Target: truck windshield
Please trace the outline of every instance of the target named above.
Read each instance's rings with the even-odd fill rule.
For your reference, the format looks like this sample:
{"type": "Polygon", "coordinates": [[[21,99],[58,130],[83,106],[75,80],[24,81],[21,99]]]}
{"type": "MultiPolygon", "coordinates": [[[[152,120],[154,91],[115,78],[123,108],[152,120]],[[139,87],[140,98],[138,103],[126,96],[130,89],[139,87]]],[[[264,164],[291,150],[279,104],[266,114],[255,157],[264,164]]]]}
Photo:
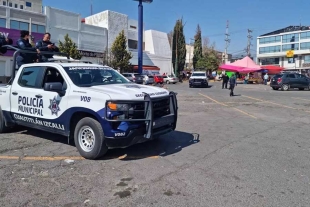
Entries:
{"type": "Polygon", "coordinates": [[[206,74],[204,73],[193,73],[192,76],[206,76],[206,74]]]}
{"type": "Polygon", "coordinates": [[[131,82],[115,70],[112,68],[105,66],[100,67],[94,66],[77,66],[75,67],[64,67],[65,70],[68,75],[71,79],[74,84],[81,87],[87,87],[99,85],[120,84],[126,83],[130,83],[131,82]]]}

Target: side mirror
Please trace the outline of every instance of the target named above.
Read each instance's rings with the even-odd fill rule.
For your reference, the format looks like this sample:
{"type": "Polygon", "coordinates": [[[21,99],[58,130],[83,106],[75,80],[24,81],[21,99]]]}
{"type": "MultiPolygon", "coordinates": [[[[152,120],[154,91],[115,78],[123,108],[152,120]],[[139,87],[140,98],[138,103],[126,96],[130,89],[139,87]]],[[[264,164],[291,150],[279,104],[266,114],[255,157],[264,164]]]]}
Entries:
{"type": "Polygon", "coordinates": [[[63,88],[63,84],[62,84],[59,82],[52,82],[48,83],[45,83],[44,88],[45,91],[51,91],[59,93],[60,96],[64,96],[65,94],[65,90],[63,88]]]}

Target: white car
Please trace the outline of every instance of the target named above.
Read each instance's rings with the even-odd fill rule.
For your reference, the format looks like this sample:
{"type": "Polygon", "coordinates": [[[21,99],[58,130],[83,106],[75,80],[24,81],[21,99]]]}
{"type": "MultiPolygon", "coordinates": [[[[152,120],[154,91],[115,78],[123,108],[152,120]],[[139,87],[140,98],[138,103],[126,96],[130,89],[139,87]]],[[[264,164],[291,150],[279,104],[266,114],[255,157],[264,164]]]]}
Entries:
{"type": "Polygon", "coordinates": [[[190,88],[198,86],[201,87],[208,87],[208,79],[207,75],[205,71],[195,71],[195,73],[194,71],[189,79],[189,86],[190,88]]]}
{"type": "Polygon", "coordinates": [[[171,75],[164,75],[163,77],[164,81],[166,84],[170,84],[171,83],[175,84],[180,80],[176,77],[171,75]]]}
{"type": "Polygon", "coordinates": [[[0,84],[0,133],[4,133],[10,128],[20,125],[62,135],[74,139],[77,149],[84,158],[91,159],[96,159],[104,155],[109,148],[127,147],[134,144],[158,138],[159,136],[175,130],[177,121],[177,103],[176,94],[162,88],[135,84],[131,82],[112,68],[95,64],[75,63],[64,63],[47,62],[43,63],[23,64],[14,76],[15,63],[12,68],[12,81],[7,84],[0,84]]]}

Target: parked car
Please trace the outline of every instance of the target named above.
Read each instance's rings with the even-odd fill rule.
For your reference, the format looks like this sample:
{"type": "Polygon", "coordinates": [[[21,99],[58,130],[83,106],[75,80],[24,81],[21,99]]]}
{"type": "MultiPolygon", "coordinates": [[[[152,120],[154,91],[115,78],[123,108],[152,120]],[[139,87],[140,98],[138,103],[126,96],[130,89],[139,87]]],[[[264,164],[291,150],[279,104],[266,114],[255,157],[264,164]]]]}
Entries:
{"type": "Polygon", "coordinates": [[[270,82],[270,86],[273,90],[277,90],[281,88],[281,90],[286,91],[292,88],[297,88],[300,90],[304,90],[306,87],[309,91],[310,89],[310,79],[306,76],[301,74],[295,73],[284,73],[282,74],[278,74],[273,77],[270,82]]]}
{"type": "Polygon", "coordinates": [[[122,75],[132,82],[139,84],[142,84],[143,82],[143,78],[140,74],[136,73],[123,73],[122,75]]]}
{"type": "Polygon", "coordinates": [[[154,75],[154,82],[157,83],[163,84],[164,81],[163,76],[159,75],[154,75]]]}
{"type": "Polygon", "coordinates": [[[172,83],[175,84],[180,80],[176,77],[171,75],[165,75],[164,77],[163,75],[164,82],[168,84],[172,83]]]}
{"type": "Polygon", "coordinates": [[[143,79],[143,84],[147,84],[145,85],[149,84],[153,84],[154,82],[154,77],[151,75],[142,75],[143,79]]]}
{"type": "Polygon", "coordinates": [[[191,88],[196,86],[207,87],[208,87],[208,78],[206,72],[202,71],[195,71],[195,73],[194,71],[189,79],[189,87],[191,88]]]}

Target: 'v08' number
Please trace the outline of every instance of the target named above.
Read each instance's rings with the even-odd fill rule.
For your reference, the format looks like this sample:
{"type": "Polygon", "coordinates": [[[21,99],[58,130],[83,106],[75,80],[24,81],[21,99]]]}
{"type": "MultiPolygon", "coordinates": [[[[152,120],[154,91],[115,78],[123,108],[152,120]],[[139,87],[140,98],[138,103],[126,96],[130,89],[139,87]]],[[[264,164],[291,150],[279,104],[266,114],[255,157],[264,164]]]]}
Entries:
{"type": "Polygon", "coordinates": [[[81,101],[86,102],[90,102],[91,101],[91,97],[83,96],[81,96],[81,101]]]}

